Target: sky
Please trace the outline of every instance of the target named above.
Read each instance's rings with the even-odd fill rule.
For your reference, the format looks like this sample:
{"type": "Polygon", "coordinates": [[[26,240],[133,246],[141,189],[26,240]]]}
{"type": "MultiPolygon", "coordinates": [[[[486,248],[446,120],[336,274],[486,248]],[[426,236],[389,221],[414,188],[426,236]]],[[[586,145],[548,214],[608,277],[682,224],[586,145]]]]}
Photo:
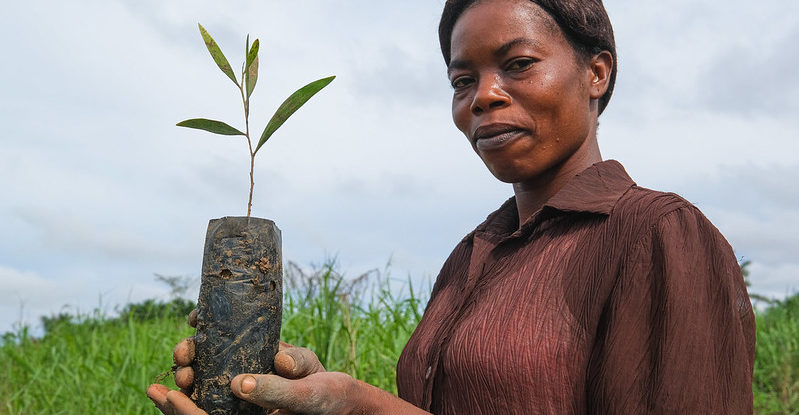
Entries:
{"type": "MultiPolygon", "coordinates": [[[[198,21],[214,36],[235,69],[243,62],[245,35],[260,39],[260,76],[252,98],[250,124],[258,133],[284,98],[307,82],[333,74],[337,79],[286,122],[257,155],[253,215],[275,220],[283,234],[283,258],[308,268],[335,257],[342,273],[352,276],[388,265],[392,277],[427,287],[456,243],[512,194],[511,187],[494,179],[450,120],[451,91],[438,47],[437,24],[444,0],[254,1],[221,2],[206,0],[77,0],[69,2],[37,0],[5,3],[0,20],[0,36],[4,41],[0,85],[0,333],[26,324],[37,327],[40,316],[66,311],[115,310],[119,304],[150,298],[168,299],[169,290],[153,274],[199,277],[206,226],[211,218],[246,215],[249,164],[246,143],[242,137],[226,137],[175,127],[176,121],[203,116],[243,126],[239,91],[212,62],[197,29],[198,21]]],[[[619,58],[615,96],[600,119],[599,140],[604,158],[620,160],[638,185],[678,193],[699,207],[727,238],[739,258],[751,261],[751,292],[779,298],[799,291],[799,78],[794,73],[799,64],[799,3],[786,0],[741,1],[677,0],[663,2],[608,0],[605,4],[614,26],[619,58]]]]}

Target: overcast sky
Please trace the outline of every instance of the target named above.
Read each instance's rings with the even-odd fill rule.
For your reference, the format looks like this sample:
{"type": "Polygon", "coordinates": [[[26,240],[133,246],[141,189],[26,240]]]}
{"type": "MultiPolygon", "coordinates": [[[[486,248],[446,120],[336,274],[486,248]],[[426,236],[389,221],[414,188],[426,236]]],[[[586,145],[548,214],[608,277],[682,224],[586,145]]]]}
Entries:
{"type": "MultiPolygon", "coordinates": [[[[216,39],[235,69],[243,59],[245,34],[261,39],[260,77],[251,106],[251,125],[260,132],[278,104],[298,86],[333,73],[339,77],[290,119],[261,150],[256,161],[254,215],[274,219],[283,232],[283,257],[305,266],[336,256],[343,272],[353,276],[390,262],[393,278],[433,279],[453,245],[512,194],[510,186],[495,181],[451,122],[450,93],[435,31],[443,0],[250,1],[72,0],[7,2],[0,17],[3,55],[0,83],[0,333],[21,320],[36,327],[40,315],[58,312],[63,308],[88,310],[153,297],[166,298],[167,290],[152,274],[198,276],[208,219],[246,214],[249,154],[241,137],[223,137],[175,127],[177,120],[204,116],[243,125],[238,90],[214,65],[197,30],[200,21],[216,39]]],[[[616,32],[620,71],[613,99],[601,119],[599,138],[604,157],[620,160],[639,185],[679,193],[698,206],[726,236],[740,257],[751,261],[752,292],[779,297],[799,290],[799,79],[798,75],[799,3],[786,0],[743,1],[679,0],[666,1],[611,0],[605,2],[616,32]]]]}

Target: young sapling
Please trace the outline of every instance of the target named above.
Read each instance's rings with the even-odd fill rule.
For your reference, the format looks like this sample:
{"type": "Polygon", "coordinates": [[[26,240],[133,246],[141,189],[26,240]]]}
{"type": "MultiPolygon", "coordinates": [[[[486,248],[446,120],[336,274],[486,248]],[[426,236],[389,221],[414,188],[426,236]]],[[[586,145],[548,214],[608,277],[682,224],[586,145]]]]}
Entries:
{"type": "Polygon", "coordinates": [[[331,76],[316,80],[302,87],[289,96],[278,108],[265,127],[255,148],[250,134],[249,117],[249,110],[250,98],[257,82],[259,62],[258,56],[259,50],[259,42],[257,38],[250,46],[248,34],[246,41],[246,58],[242,66],[241,81],[237,79],[227,59],[216,42],[202,25],[198,23],[199,29],[206,46],[216,64],[225,75],[235,84],[240,93],[243,106],[245,127],[243,132],[224,122],[202,118],[195,118],[179,122],[176,126],[198,129],[222,135],[238,135],[245,136],[248,144],[250,160],[250,183],[247,210],[247,218],[251,215],[254,184],[254,163],[256,154],[264,144],[285,121],[314,95],[334,80],[336,76],[331,76]]]}
{"type": "Polygon", "coordinates": [[[336,77],[332,76],[314,81],[297,90],[282,103],[268,122],[255,146],[251,137],[249,120],[250,98],[257,82],[259,43],[257,38],[250,46],[249,35],[246,41],[246,56],[239,81],[218,45],[201,24],[199,29],[207,48],[218,67],[238,87],[244,110],[244,132],[221,121],[199,118],[182,121],[178,126],[203,130],[222,135],[240,135],[246,137],[250,155],[250,185],[246,217],[226,217],[211,220],[207,229],[202,268],[202,280],[199,295],[195,343],[194,384],[191,398],[210,415],[232,414],[247,415],[262,414],[264,409],[235,398],[230,389],[230,382],[235,375],[243,373],[267,373],[273,369],[274,357],[278,350],[282,311],[282,265],[281,232],[272,220],[251,217],[254,182],[254,163],[257,152],[282,124],[315,94],[330,83],[336,77]]]}

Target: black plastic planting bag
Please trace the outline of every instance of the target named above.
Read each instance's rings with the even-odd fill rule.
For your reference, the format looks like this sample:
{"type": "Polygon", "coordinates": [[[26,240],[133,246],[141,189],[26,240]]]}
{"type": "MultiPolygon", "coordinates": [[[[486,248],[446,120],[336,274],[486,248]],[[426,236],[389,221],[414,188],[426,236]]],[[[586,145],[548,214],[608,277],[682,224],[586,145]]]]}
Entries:
{"type": "Polygon", "coordinates": [[[273,370],[274,357],[278,350],[282,308],[282,274],[281,233],[273,221],[251,217],[226,217],[210,220],[207,233],[202,268],[202,279],[198,304],[195,360],[193,364],[195,378],[192,399],[210,415],[235,414],[263,414],[263,409],[239,399],[232,394],[230,386],[232,378],[241,373],[266,373],[273,370]]]}

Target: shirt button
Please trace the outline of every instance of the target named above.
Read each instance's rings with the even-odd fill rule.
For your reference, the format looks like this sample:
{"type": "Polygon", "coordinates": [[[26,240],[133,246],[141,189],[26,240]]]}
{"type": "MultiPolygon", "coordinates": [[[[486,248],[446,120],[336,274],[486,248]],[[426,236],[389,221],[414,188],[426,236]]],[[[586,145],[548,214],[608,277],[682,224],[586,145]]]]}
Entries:
{"type": "Polygon", "coordinates": [[[430,366],[428,366],[426,370],[425,377],[425,379],[426,381],[429,377],[430,376],[432,367],[430,366]]]}

